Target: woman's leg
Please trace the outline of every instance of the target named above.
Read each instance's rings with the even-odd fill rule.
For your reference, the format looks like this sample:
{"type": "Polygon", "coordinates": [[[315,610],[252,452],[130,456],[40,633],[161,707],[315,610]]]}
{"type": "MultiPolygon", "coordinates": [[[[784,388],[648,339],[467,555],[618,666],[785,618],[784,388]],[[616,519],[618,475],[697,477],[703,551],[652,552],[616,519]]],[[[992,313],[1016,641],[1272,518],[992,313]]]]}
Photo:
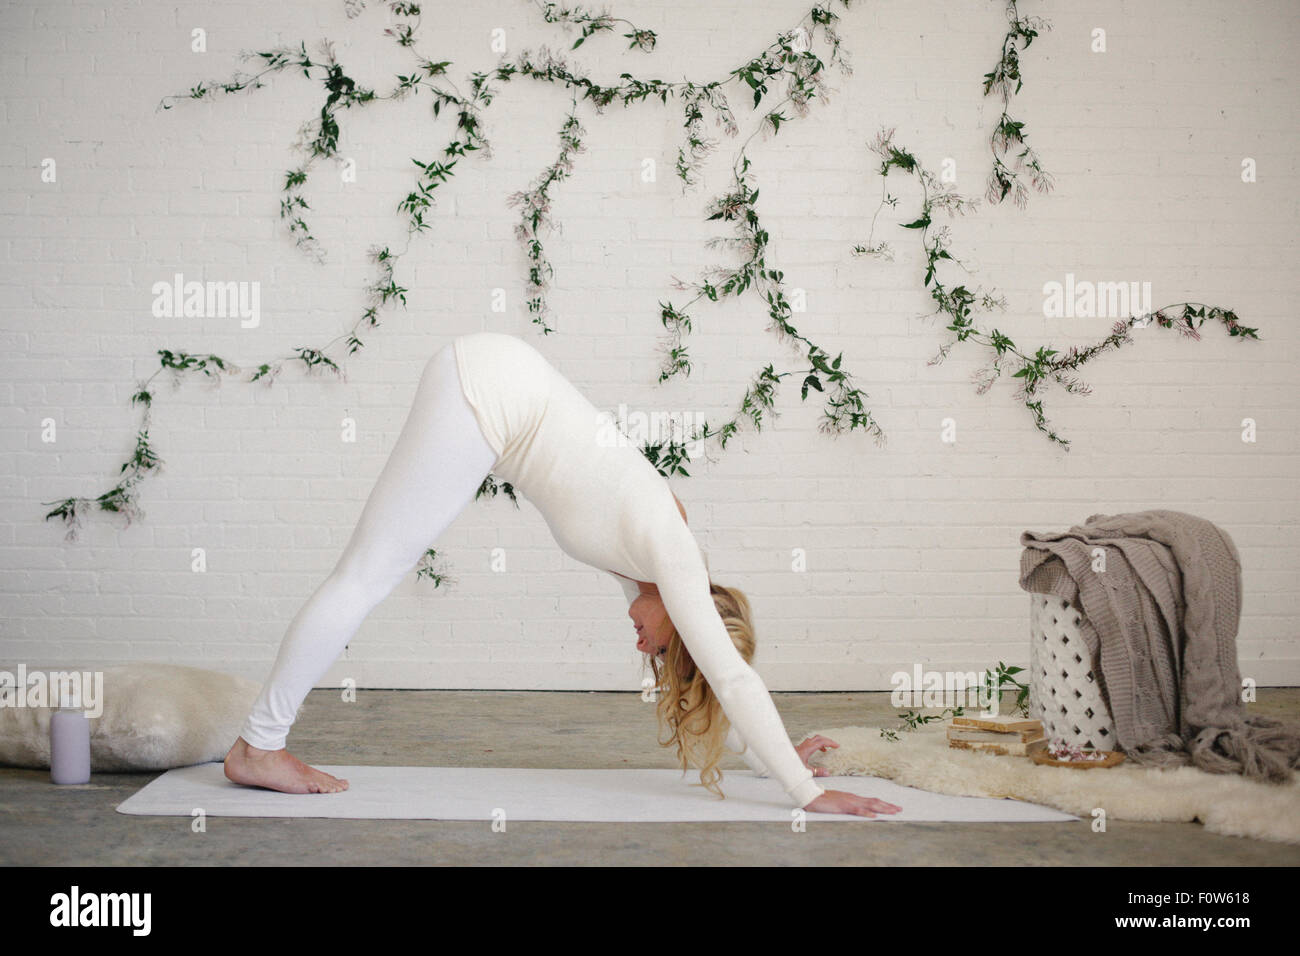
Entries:
{"type": "Polygon", "coordinates": [[[437,352],[425,366],[411,409],[393,449],[365,505],[353,533],[339,561],[289,625],[269,677],[240,733],[247,743],[262,750],[282,750],[288,732],[307,693],[341,653],[367,615],[409,573],[432,544],[469,503],[497,459],[462,392],[452,345],[437,352]]]}

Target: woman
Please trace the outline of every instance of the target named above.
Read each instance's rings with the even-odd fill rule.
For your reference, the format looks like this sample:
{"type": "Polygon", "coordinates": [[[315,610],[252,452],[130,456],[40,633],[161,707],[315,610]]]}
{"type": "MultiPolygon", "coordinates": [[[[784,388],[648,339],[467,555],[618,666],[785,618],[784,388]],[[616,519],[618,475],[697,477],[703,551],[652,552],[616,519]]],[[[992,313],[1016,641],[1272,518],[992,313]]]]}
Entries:
{"type": "MultiPolygon", "coordinates": [[[[894,805],[844,792],[823,790],[791,743],[762,680],[748,663],[753,651],[748,606],[739,592],[713,585],[681,507],[665,481],[635,447],[610,439],[607,419],[529,343],[503,333],[478,333],[458,337],[426,363],[408,417],[337,565],[290,623],[269,677],[225,762],[225,774],[234,782],[294,793],[324,793],[347,789],[348,782],[307,766],[284,750],[288,731],[306,694],[343,649],[369,612],[398,584],[475,495],[488,471],[509,482],[539,509],[560,548],[579,561],[611,572],[637,590],[629,611],[638,632],[638,649],[667,663],[668,679],[659,714],[671,727],[683,768],[689,755],[703,761],[701,781],[715,790],[721,737],[733,726],[727,745],[746,752],[755,771],[772,772],[797,806],[813,811],[864,815],[898,811],[894,805]]],[[[804,744],[805,754],[835,744],[817,738],[804,744]]]]}

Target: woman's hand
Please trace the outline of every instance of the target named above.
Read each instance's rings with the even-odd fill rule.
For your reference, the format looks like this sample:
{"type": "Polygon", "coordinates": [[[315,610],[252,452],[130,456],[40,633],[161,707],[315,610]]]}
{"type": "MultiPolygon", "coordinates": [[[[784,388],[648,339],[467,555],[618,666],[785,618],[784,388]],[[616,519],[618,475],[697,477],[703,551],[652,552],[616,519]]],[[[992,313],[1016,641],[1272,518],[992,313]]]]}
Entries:
{"type": "MultiPolygon", "coordinates": [[[[815,812],[852,814],[874,818],[877,813],[894,814],[903,808],[875,798],[863,797],[843,791],[827,790],[803,808],[815,812]]],[[[804,764],[812,769],[815,776],[827,776],[831,773],[824,768],[811,766],[808,761],[812,754],[839,747],[838,743],[821,735],[814,735],[796,746],[796,750],[804,764]]]]}
{"type": "Polygon", "coordinates": [[[796,751],[804,764],[813,770],[814,776],[827,776],[831,774],[827,769],[820,767],[813,767],[808,761],[812,754],[819,752],[823,752],[829,748],[839,748],[839,743],[820,735],[814,735],[796,746],[796,751]]]}
{"type": "Polygon", "coordinates": [[[876,798],[864,797],[843,791],[827,790],[805,806],[804,809],[815,812],[851,814],[874,818],[877,813],[891,814],[899,812],[902,808],[876,798]]]}

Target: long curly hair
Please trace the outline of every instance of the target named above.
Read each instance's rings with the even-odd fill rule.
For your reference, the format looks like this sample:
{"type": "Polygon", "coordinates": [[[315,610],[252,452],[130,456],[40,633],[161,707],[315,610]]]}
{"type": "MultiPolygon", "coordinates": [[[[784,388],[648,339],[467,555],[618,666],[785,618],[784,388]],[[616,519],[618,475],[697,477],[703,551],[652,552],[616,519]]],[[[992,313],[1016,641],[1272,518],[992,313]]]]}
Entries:
{"type": "MultiPolygon", "coordinates": [[[[659,730],[658,741],[661,747],[676,746],[678,761],[684,773],[692,765],[699,768],[701,785],[721,798],[726,798],[719,785],[723,775],[718,765],[725,751],[725,740],[731,726],[719,701],[673,625],[663,657],[647,655],[659,695],[656,710],[659,730]]],[[[742,590],[714,583],[710,578],[710,595],[731,640],[745,662],[752,664],[756,644],[750,604],[742,590]]]]}

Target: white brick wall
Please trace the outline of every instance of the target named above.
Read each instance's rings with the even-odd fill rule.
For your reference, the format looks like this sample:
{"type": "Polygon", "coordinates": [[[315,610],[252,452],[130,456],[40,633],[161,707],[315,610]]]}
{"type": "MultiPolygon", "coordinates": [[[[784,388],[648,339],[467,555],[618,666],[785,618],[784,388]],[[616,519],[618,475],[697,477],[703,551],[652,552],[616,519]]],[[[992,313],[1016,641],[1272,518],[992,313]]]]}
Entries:
{"type": "MultiPolygon", "coordinates": [[[[357,161],[356,184],[319,165],[306,192],[328,264],[308,261],[279,227],[278,190],[297,128],[320,107],[320,85],[285,72],[259,91],[156,111],[159,98],[232,73],[238,51],[330,37],[350,75],[382,89],[412,61],[381,32],[388,15],[375,1],[354,21],[340,3],[8,4],[0,13],[0,263],[0,496],[0,661],[35,666],[159,659],[264,676],[287,623],[337,559],[402,422],[424,359],[456,334],[488,327],[528,336],[600,406],[729,414],[758,367],[797,368],[795,357],[771,338],[760,299],[694,308],[693,378],[657,388],[658,300],[687,301],[669,282],[724,258],[701,244],[726,230],[702,222],[707,199],[725,190],[737,140],[722,140],[699,189],[683,197],[673,172],[681,112],[654,102],[582,113],[587,151],[553,196],[564,232],[549,239],[553,337],[536,336],[524,303],[525,262],[505,200],[552,160],[569,97],[558,87],[517,78],[483,115],[496,156],[465,158],[396,272],[410,307],[384,313],[342,381],[287,372],[275,386],[157,382],[151,439],[166,471],[140,485],[141,523],[94,517],[71,544],[40,502],[106,491],[132,447],[139,419],[128,400],[161,348],[214,352],[246,366],[340,335],[363,310],[370,244],[403,245],[396,203],[414,181],[408,159],[433,157],[451,132],[451,113],[432,124],[427,96],[342,113],[341,154],[357,161]],[[237,319],[154,319],[150,287],[179,271],[190,279],[260,282],[262,326],[241,330],[237,319]],[[208,53],[189,52],[192,28],[207,29],[208,53]],[[644,157],[658,161],[658,183],[638,181],[644,157]],[[343,418],[357,419],[357,443],[339,441],[343,418]],[[492,289],[506,289],[508,312],[490,312],[492,289]],[[45,157],[57,160],[58,183],[40,182],[45,157]],[[193,548],[206,549],[207,573],[190,571],[193,548]],[[45,418],[58,424],[57,443],[40,441],[45,418]]],[[[874,689],[913,664],[962,670],[1027,659],[1028,597],[1016,586],[1020,531],[1066,528],[1093,513],[1167,507],[1199,513],[1228,529],[1244,557],[1245,604],[1239,643],[1243,674],[1265,685],[1300,683],[1296,320],[1289,303],[1296,268],[1296,6],[1290,2],[1021,4],[1054,23],[1022,56],[1026,85],[1011,109],[1057,182],[1056,191],[952,221],[952,251],[1011,304],[996,323],[1023,347],[1084,345],[1107,334],[1111,319],[1044,319],[1041,286],[1055,279],[1151,281],[1155,306],[1191,299],[1232,308],[1265,339],[1240,342],[1207,325],[1200,343],[1151,327],[1135,343],[1084,368],[1093,396],[1048,392],[1048,415],[1075,447],[1066,455],[1037,432],[1005,381],[979,397],[968,379],[984,359],[976,346],[956,346],[943,366],[925,365],[946,337],[921,284],[916,235],[892,227],[919,208],[912,181],[890,176],[899,209],[883,211],[878,232],[899,250],[895,263],[853,258],[881,196],[868,141],[885,125],[932,170],[951,156],[963,196],[983,196],[997,103],[980,95],[1005,30],[1001,2],[929,2],[841,9],[854,76],[830,75],[836,96],[749,149],[774,266],[808,297],[794,324],[845,362],[890,440],[880,449],[860,432],[833,440],[815,433],[818,405],[799,406],[796,377],[779,394],[780,419],[675,485],[717,578],[749,592],[760,620],[759,670],[773,690],[874,689]],[[1105,28],[1109,53],[1090,52],[1092,29],[1105,28]],[[1239,181],[1245,156],[1258,162],[1258,183],[1239,181]],[[1256,444],[1239,440],[1245,417],[1259,422],[1256,444]],[[793,548],[807,551],[808,571],[790,571],[793,548]],[[957,443],[939,440],[947,417],[957,421],[957,443]]],[[[325,682],[353,676],[361,686],[636,689],[642,673],[615,584],[559,552],[532,506],[474,504],[437,543],[457,581],[441,591],[411,575],[370,617],[325,682]],[[488,570],[493,547],[506,548],[508,574],[488,570]]],[[[620,36],[595,36],[570,59],[596,77],[721,78],[800,19],[807,2],[613,2],[610,10],[660,34],[656,53],[623,52],[620,36]]],[[[420,50],[452,64],[455,81],[496,64],[488,31],[504,27],[512,51],[570,43],[522,1],[427,5],[420,50]]],[[[747,135],[750,97],[732,85],[728,96],[747,135]]]]}

